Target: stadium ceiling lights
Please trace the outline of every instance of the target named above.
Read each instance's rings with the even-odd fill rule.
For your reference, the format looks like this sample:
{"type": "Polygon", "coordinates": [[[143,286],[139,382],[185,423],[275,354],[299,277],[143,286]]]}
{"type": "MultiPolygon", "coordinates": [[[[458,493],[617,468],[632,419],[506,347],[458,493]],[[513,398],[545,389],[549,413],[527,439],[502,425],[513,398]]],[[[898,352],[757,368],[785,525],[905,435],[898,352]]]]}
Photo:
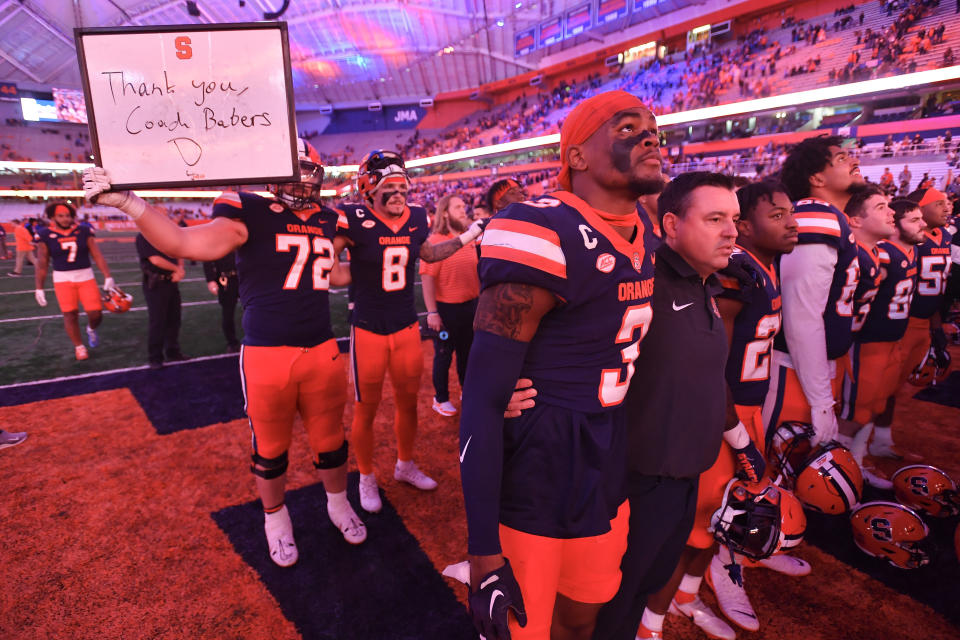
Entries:
{"type": "MultiPolygon", "coordinates": [[[[676,125],[755,112],[760,112],[913,87],[960,79],[960,64],[956,66],[803,91],[656,116],[659,126],[676,125]]],[[[558,133],[406,161],[406,168],[414,168],[514,151],[559,145],[558,133]]],[[[40,171],[81,171],[92,164],[87,163],[23,162],[0,161],[0,169],[40,171]]],[[[83,191],[0,190],[0,197],[83,197],[83,191]]],[[[165,198],[216,198],[221,191],[137,191],[142,197],[165,198]]],[[[332,175],[357,173],[359,165],[326,166],[326,172],[332,175]]],[[[342,190],[325,189],[319,194],[324,197],[334,197],[341,194],[342,190]]]]}

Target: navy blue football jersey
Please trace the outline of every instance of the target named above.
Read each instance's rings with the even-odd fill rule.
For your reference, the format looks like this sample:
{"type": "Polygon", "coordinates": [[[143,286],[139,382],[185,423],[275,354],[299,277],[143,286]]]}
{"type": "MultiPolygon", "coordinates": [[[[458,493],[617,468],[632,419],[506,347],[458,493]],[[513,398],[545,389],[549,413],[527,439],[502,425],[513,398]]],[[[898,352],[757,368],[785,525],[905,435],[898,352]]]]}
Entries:
{"type": "Polygon", "coordinates": [[[341,234],[346,236],[350,243],[350,264],[353,300],[351,322],[354,326],[382,335],[395,333],[417,322],[414,290],[415,266],[422,245],[429,235],[429,223],[425,209],[415,205],[408,206],[404,214],[395,220],[381,217],[362,204],[346,204],[341,206],[341,234]]]}
{"type": "Polygon", "coordinates": [[[329,276],[334,264],[333,242],[338,224],[338,214],[331,209],[315,205],[307,219],[302,220],[280,201],[248,193],[225,192],[214,201],[213,216],[230,218],[244,222],[248,232],[248,240],[235,252],[243,314],[244,344],[252,346],[285,346],[312,347],[332,338],[329,303],[329,276]]]}
{"type": "Polygon", "coordinates": [[[920,318],[929,318],[940,309],[943,294],[946,290],[948,276],[951,263],[951,246],[952,235],[944,227],[925,231],[925,241],[917,247],[918,281],[910,311],[910,316],[920,318]]]}
{"type": "Polygon", "coordinates": [[[46,227],[38,227],[35,238],[46,245],[55,271],[72,271],[91,268],[91,264],[88,243],[88,239],[95,236],[91,226],[84,224],[76,224],[66,231],[53,225],[46,227]]]}
{"type": "Polygon", "coordinates": [[[650,301],[653,290],[653,252],[645,248],[645,225],[639,220],[634,242],[629,242],[610,229],[587,203],[570,193],[561,191],[534,201],[510,205],[487,224],[481,246],[480,273],[482,290],[498,283],[527,283],[550,291],[562,302],[544,317],[528,349],[522,375],[533,380],[540,402],[588,413],[608,410],[623,403],[641,341],[653,319],[650,301]]]}
{"type": "MultiPolygon", "coordinates": [[[[846,354],[852,344],[852,325],[855,308],[854,296],[859,282],[859,263],[857,257],[857,245],[850,228],[847,215],[826,201],[812,198],[796,201],[795,206],[795,218],[798,225],[799,244],[824,244],[836,250],[837,260],[823,317],[828,359],[836,359],[846,354]]],[[[782,331],[774,342],[778,350],[789,352],[785,337],[782,331]]]]}
{"type": "Polygon", "coordinates": [[[864,325],[856,337],[857,342],[890,342],[899,340],[905,334],[909,319],[918,273],[916,258],[917,253],[914,247],[906,247],[894,241],[881,241],[878,246],[880,262],[885,273],[864,325]]]}
{"type": "Polygon", "coordinates": [[[781,296],[778,276],[775,266],[769,269],[748,251],[738,246],[731,256],[728,266],[717,274],[723,290],[718,296],[740,302],[744,305],[735,319],[732,339],[726,367],[726,376],[735,404],[746,406],[761,406],[766,396],[769,384],[770,358],[774,340],[781,327],[781,296]]]}
{"type": "Polygon", "coordinates": [[[871,305],[877,293],[879,285],[883,278],[880,261],[880,249],[876,246],[871,247],[858,242],[858,259],[860,271],[860,279],[854,295],[855,314],[852,326],[854,333],[860,331],[871,309],[871,305]]]}

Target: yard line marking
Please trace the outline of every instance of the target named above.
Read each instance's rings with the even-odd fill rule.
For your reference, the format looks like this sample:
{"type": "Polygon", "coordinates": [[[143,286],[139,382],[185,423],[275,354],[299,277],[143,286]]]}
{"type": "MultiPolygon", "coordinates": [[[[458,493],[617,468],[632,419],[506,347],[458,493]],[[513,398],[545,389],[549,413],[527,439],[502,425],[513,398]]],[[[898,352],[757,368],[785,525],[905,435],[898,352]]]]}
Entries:
{"type": "MultiPolygon", "coordinates": [[[[6,292],[0,292],[0,296],[4,295],[27,294],[33,294],[36,290],[34,289],[27,290],[6,292]]],[[[131,287],[141,285],[143,282],[137,281],[138,282],[121,283],[117,283],[117,286],[122,287],[131,287]]],[[[180,283],[197,282],[205,281],[205,278],[192,278],[181,280],[180,283]]],[[[43,291],[50,292],[54,292],[53,287],[46,287],[43,291]]]]}
{"type": "MultiPolygon", "coordinates": [[[[54,315],[50,315],[16,318],[4,319],[0,319],[0,324],[5,323],[21,322],[54,319],[58,319],[62,317],[62,314],[58,314],[54,315]]],[[[198,306],[203,305],[218,304],[218,300],[211,300],[209,301],[204,301],[188,302],[182,303],[182,307],[198,306]]],[[[133,307],[126,313],[144,311],[148,308],[145,306],[141,306],[139,307],[133,307]]]]}

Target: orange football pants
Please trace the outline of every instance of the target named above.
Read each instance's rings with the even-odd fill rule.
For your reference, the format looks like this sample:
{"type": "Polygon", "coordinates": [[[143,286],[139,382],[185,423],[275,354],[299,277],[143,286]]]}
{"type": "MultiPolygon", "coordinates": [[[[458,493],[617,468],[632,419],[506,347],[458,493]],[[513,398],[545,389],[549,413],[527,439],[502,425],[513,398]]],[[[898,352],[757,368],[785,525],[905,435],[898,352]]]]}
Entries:
{"type": "Polygon", "coordinates": [[[351,436],[359,471],[364,474],[374,473],[373,460],[374,441],[373,425],[381,397],[384,380],[388,370],[394,393],[395,411],[394,424],[399,460],[412,461],[417,428],[417,399],[423,367],[423,358],[419,327],[416,323],[392,334],[381,335],[356,327],[351,328],[351,369],[356,391],[356,399],[351,436]]]}
{"type": "Polygon", "coordinates": [[[930,320],[926,319],[910,317],[908,321],[906,332],[899,342],[902,356],[902,364],[896,390],[902,386],[913,371],[921,362],[930,349],[930,320]]]}
{"type": "Polygon", "coordinates": [[[621,578],[620,563],[626,550],[630,510],[628,501],[624,501],[620,506],[614,519],[610,522],[611,530],[604,534],[584,538],[560,539],[524,533],[501,524],[499,528],[503,555],[509,559],[515,576],[520,587],[528,619],[526,627],[521,629],[511,614],[509,629],[513,640],[548,640],[557,593],[582,603],[604,603],[612,599],[619,589],[621,578]]]}
{"type": "Polygon", "coordinates": [[[241,374],[247,413],[253,435],[253,452],[265,458],[277,458],[290,448],[295,414],[300,413],[313,455],[334,451],[341,447],[345,437],[342,417],[347,395],[347,384],[343,361],[335,340],[331,339],[311,348],[280,346],[272,347],[242,346],[240,358],[241,374]]]}
{"type": "Polygon", "coordinates": [[[868,423],[885,410],[888,398],[895,393],[902,383],[900,378],[903,370],[903,355],[900,341],[885,342],[855,343],[850,352],[850,364],[851,368],[844,386],[844,403],[843,416],[862,425],[868,423]]]}
{"type": "MultiPolygon", "coordinates": [[[[693,528],[687,540],[687,545],[699,549],[706,549],[712,547],[714,540],[713,532],[708,531],[713,515],[722,503],[726,487],[736,472],[737,467],[732,448],[723,440],[716,461],[710,468],[701,474],[699,479],[696,512],[693,528]]],[[[764,432],[760,406],[735,406],[737,415],[746,428],[752,440],[760,451],[764,451],[764,432]]]]}
{"type": "Polygon", "coordinates": [[[66,313],[78,311],[80,303],[86,312],[102,310],[102,303],[100,291],[95,280],[93,279],[80,282],[54,282],[55,293],[61,312],[66,313]]]}
{"type": "MultiPolygon", "coordinates": [[[[795,370],[776,359],[779,352],[774,352],[774,359],[771,363],[770,374],[770,386],[762,409],[765,436],[769,436],[783,422],[794,421],[811,424],[811,410],[795,370]]],[[[838,408],[842,399],[842,389],[845,376],[849,375],[850,364],[848,355],[844,355],[831,362],[835,363],[835,372],[831,381],[833,397],[838,408]]]]}

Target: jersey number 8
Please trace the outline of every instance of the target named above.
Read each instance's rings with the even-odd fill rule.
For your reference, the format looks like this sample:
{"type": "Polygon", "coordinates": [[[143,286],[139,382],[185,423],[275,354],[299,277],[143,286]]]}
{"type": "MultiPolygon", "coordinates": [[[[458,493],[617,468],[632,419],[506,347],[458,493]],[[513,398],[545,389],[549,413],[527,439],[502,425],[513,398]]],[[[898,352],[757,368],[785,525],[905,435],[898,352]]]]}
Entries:
{"type": "Polygon", "coordinates": [[[409,259],[409,249],[404,246],[394,246],[383,249],[383,261],[382,284],[383,290],[389,292],[403,290],[406,286],[406,269],[409,259]]]}

